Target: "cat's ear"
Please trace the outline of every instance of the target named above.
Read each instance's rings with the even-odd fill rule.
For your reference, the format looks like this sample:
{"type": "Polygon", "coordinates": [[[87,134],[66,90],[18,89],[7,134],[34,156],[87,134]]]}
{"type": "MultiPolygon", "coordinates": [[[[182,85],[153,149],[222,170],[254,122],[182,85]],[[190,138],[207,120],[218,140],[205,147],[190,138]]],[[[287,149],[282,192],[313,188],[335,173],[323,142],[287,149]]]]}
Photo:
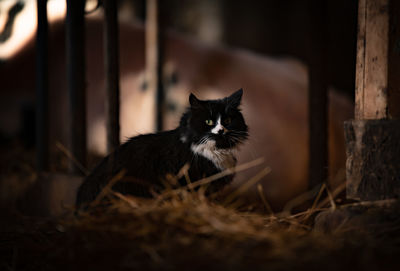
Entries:
{"type": "Polygon", "coordinates": [[[228,105],[234,108],[236,108],[240,105],[243,93],[243,89],[241,88],[228,97],[227,96],[228,105]]]}
{"type": "Polygon", "coordinates": [[[189,97],[189,101],[191,106],[191,108],[200,108],[201,106],[201,102],[192,92],[189,97]]]}

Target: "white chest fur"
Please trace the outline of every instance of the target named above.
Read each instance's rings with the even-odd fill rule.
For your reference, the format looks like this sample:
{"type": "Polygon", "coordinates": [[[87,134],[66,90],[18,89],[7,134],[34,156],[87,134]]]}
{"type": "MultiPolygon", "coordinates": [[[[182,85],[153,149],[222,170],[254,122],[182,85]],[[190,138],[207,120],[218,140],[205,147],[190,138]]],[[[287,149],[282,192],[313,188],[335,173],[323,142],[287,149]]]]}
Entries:
{"type": "Polygon", "coordinates": [[[235,149],[218,149],[215,145],[215,141],[210,140],[205,143],[197,145],[193,144],[191,147],[191,149],[195,154],[200,155],[213,162],[216,167],[223,170],[234,167],[236,164],[235,149]]]}

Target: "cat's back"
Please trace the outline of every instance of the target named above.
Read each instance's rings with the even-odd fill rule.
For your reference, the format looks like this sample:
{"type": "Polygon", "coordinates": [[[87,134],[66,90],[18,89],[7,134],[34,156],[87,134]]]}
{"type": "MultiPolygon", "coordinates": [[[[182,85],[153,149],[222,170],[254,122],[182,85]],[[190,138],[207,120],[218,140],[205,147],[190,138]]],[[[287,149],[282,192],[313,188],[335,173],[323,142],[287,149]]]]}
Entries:
{"type": "Polygon", "coordinates": [[[127,141],[118,149],[121,153],[128,152],[132,154],[132,151],[139,152],[143,152],[143,155],[150,155],[161,154],[166,151],[173,149],[181,150],[182,151],[186,150],[185,145],[180,139],[178,130],[176,128],[175,130],[163,131],[163,132],[139,135],[131,138],[127,141]]]}
{"type": "Polygon", "coordinates": [[[141,196],[149,196],[147,188],[139,184],[154,185],[160,185],[160,179],[164,177],[167,173],[175,174],[189,161],[192,154],[188,146],[181,141],[177,130],[173,130],[152,134],[145,134],[132,137],[113,152],[104,158],[93,170],[86,178],[78,191],[76,202],[78,206],[85,202],[93,201],[98,194],[109,181],[120,172],[123,171],[126,178],[133,178],[136,184],[124,184],[123,182],[116,184],[115,188],[121,192],[127,192],[141,196]]]}

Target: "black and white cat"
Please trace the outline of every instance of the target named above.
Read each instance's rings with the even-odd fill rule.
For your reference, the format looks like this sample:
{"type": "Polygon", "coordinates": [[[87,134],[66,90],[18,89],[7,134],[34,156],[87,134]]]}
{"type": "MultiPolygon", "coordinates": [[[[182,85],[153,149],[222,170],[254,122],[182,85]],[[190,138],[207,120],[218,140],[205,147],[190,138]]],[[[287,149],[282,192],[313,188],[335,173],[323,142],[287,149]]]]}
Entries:
{"type": "MultiPolygon", "coordinates": [[[[244,90],[240,89],[228,97],[217,100],[200,100],[191,93],[189,98],[190,106],[181,118],[179,127],[173,130],[151,134],[140,135],[130,139],[101,161],[99,165],[94,169],[79,188],[76,202],[77,206],[93,201],[102,189],[110,180],[114,176],[122,170],[126,170],[125,178],[114,185],[112,189],[122,193],[146,197],[151,197],[151,191],[159,191],[163,189],[163,182],[167,174],[176,175],[185,164],[189,164],[188,173],[191,181],[195,181],[218,173],[225,169],[230,168],[236,165],[235,151],[238,145],[244,142],[248,136],[248,129],[239,107],[244,90]]],[[[232,181],[234,175],[230,175],[213,182],[207,189],[208,193],[216,191],[232,181]]],[[[182,185],[186,185],[186,180],[183,178],[178,181],[182,185]]]]}

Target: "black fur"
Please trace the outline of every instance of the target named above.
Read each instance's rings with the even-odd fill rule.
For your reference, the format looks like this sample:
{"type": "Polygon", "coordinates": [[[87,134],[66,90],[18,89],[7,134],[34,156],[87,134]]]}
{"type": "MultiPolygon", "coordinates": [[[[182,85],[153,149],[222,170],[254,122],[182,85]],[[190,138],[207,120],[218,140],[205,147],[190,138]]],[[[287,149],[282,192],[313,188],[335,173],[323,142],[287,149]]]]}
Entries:
{"type": "MultiPolygon", "coordinates": [[[[192,144],[197,145],[205,141],[204,139],[215,140],[217,149],[224,149],[233,148],[247,138],[247,127],[239,108],[243,91],[241,89],[230,96],[220,100],[201,101],[191,94],[189,100],[191,105],[182,116],[179,127],[173,130],[152,134],[140,135],[130,139],[111,154],[104,158],[100,163],[85,180],[78,191],[76,202],[77,206],[93,201],[110,179],[125,168],[126,172],[124,179],[118,182],[113,186],[113,190],[126,194],[147,197],[152,197],[151,191],[161,191],[167,174],[176,175],[185,164],[191,165],[188,172],[192,182],[205,177],[213,175],[221,171],[212,161],[200,155],[196,155],[191,149],[192,144]],[[215,124],[219,114],[227,131],[224,135],[211,134],[211,130],[214,126],[207,125],[205,120],[212,120],[215,124]]],[[[209,193],[218,190],[233,179],[233,175],[219,179],[208,187],[209,193]]],[[[186,184],[185,177],[179,180],[180,185],[186,184]]]]}

